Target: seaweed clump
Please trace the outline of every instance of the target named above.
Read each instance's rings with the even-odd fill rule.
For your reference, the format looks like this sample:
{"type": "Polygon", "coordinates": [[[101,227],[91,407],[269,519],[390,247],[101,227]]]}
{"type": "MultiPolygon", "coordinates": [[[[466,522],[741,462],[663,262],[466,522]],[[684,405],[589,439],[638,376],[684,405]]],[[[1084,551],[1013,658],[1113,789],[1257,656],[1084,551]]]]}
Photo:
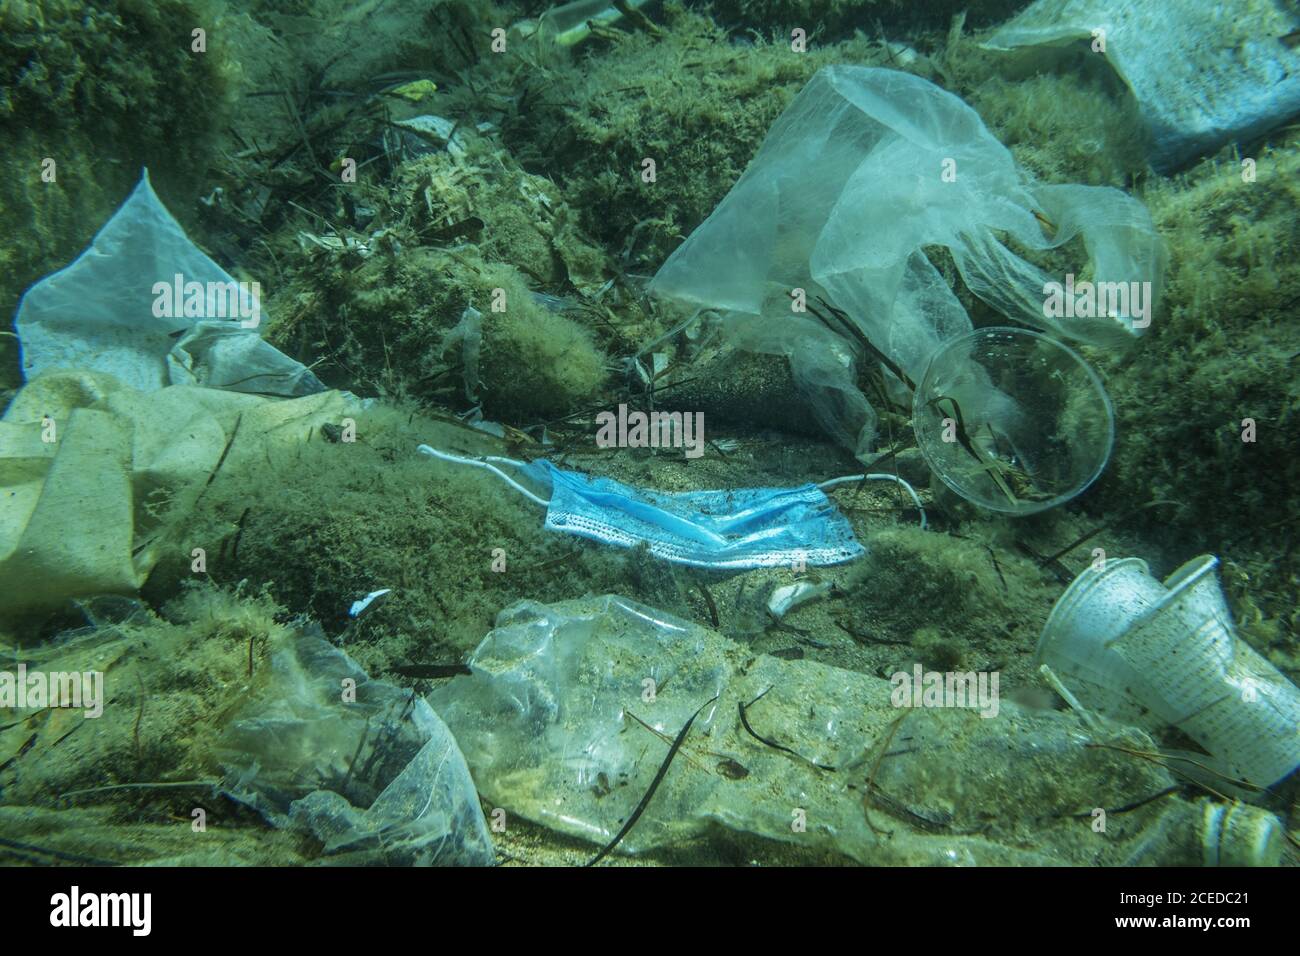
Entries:
{"type": "Polygon", "coordinates": [[[503,63],[496,78],[502,87],[518,90],[501,121],[505,143],[526,167],[559,181],[570,204],[581,213],[582,228],[628,263],[657,266],[691,229],[704,220],[746,167],[773,121],[819,67],[835,62],[884,63],[885,52],[862,36],[832,45],[810,43],[805,53],[792,50],[789,38],[734,41],[710,19],[669,1],[662,10],[663,29],[656,34],[640,32],[614,38],[615,49],[562,68],[548,67],[521,53],[503,63]]]}

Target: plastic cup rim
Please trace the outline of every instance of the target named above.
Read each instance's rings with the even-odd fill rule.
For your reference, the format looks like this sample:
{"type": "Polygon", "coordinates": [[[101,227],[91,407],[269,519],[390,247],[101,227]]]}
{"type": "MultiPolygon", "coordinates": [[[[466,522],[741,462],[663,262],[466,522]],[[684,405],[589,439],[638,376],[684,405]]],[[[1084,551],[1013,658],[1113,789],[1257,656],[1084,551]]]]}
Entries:
{"type": "MultiPolygon", "coordinates": [[[[944,471],[931,465],[931,470],[946,486],[960,497],[982,508],[1015,517],[1027,516],[1055,508],[1077,497],[1089,488],[1100,476],[1109,463],[1115,441],[1115,420],[1113,403],[1099,375],[1073,348],[1058,339],[1038,330],[1013,326],[986,326],[969,331],[942,343],[930,354],[913,396],[913,421],[918,417],[917,407],[923,393],[919,385],[926,381],[937,358],[958,344],[999,333],[1040,339],[1062,351],[1081,369],[1097,395],[1101,397],[1107,425],[1106,451],[1090,476],[1075,489],[1044,502],[1036,502],[1032,508],[1017,508],[975,500],[950,480],[944,471]]],[[[918,443],[923,456],[930,464],[925,445],[918,443]]]]}

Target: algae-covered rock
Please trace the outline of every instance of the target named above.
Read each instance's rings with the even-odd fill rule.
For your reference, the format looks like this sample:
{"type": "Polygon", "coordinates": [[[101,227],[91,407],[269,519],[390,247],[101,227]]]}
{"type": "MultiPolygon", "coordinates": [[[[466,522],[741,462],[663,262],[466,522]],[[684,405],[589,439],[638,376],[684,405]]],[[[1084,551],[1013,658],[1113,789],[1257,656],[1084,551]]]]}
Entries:
{"type": "Polygon", "coordinates": [[[596,348],[589,333],[572,320],[552,312],[532,298],[522,284],[502,276],[503,285],[494,288],[501,290],[502,311],[484,314],[481,357],[478,374],[483,386],[484,409],[495,415],[526,424],[571,412],[580,402],[590,399],[606,377],[603,356],[596,348]]]}

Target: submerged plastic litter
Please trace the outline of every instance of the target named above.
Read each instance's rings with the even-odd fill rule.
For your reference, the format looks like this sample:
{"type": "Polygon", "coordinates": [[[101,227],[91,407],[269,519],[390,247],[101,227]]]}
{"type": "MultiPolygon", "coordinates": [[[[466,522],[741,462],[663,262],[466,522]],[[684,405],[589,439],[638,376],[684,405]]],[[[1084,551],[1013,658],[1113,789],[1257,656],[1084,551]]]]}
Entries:
{"type": "Polygon", "coordinates": [[[847,481],[870,480],[896,481],[912,496],[925,527],[925,513],[916,494],[907,483],[893,475],[857,475],[786,489],[760,488],[669,493],[637,489],[608,478],[591,478],[538,459],[530,464],[494,455],[470,460],[420,444],[418,452],[440,460],[488,469],[530,500],[547,508],[545,527],[621,547],[646,546],[653,556],[675,563],[718,569],[743,569],[774,566],[831,565],[853,560],[864,553],[849,524],[821,489],[847,481]],[[514,467],[531,481],[548,490],[549,499],[536,494],[504,472],[500,466],[514,467]]]}
{"type": "Polygon", "coordinates": [[[1080,235],[1087,249],[1095,282],[1160,282],[1164,256],[1162,244],[1143,205],[1120,191],[1103,187],[1034,184],[962,99],[917,76],[880,68],[833,66],[818,71],[774,124],[749,168],[705,222],[673,253],[651,282],[651,291],[704,307],[755,315],[790,315],[790,292],[803,287],[812,302],[814,289],[847,313],[878,349],[917,379],[934,348],[972,327],[951,288],[921,251],[925,246],[946,246],[970,290],[1010,317],[1075,340],[1098,344],[1124,343],[1142,332],[1133,314],[1054,320],[1044,314],[1044,284],[1061,280],[1024,261],[994,236],[1003,233],[1024,249],[1051,250],[1080,235]],[[1035,211],[1056,226],[1049,236],[1035,211]]]}
{"type": "Polygon", "coordinates": [[[1197,742],[1207,753],[1196,758],[1229,778],[1267,789],[1300,767],[1300,689],[1239,638],[1216,577],[1217,558],[1205,554],[1179,567],[1163,584],[1149,575],[1146,563],[1136,558],[1108,559],[1083,571],[1057,602],[1041,633],[1037,659],[1049,665],[1085,707],[1157,732],[1173,726],[1197,742]]]}
{"type": "Polygon", "coordinates": [[[1107,464],[1115,435],[1112,405],[1099,378],[1075,352],[1039,333],[1015,328],[982,328],[950,342],[934,354],[913,396],[913,424],[919,448],[935,474],[960,496],[988,509],[1022,516],[1061,505],[1089,487],[1107,464]]]}
{"type": "Polygon", "coordinates": [[[50,371],[29,383],[16,395],[0,422],[0,494],[5,502],[0,527],[0,614],[47,612],[74,598],[111,594],[133,595],[169,548],[180,548],[166,532],[179,526],[218,467],[233,467],[245,454],[263,456],[269,449],[306,440],[313,430],[357,410],[356,402],[334,390],[282,401],[253,395],[182,385],[147,392],[130,387],[111,375],[90,372],[50,371]]]}
{"type": "Polygon", "coordinates": [[[1149,131],[1151,162],[1157,170],[1170,171],[1231,141],[1248,141],[1300,113],[1300,54],[1277,39],[1295,29],[1294,9],[1277,0],[1239,0],[1231,5],[1192,0],[1038,0],[995,32],[985,46],[996,50],[1031,49],[1054,55],[1088,49],[1101,38],[1105,49],[1097,53],[1133,92],[1149,131]]]}
{"type": "Polygon", "coordinates": [[[251,283],[239,283],[192,243],[154,192],[145,169],[136,188],[95,237],[91,245],[69,266],[37,283],[22,297],[14,323],[21,343],[23,375],[29,380],[51,370],[88,370],[109,373],[133,388],[149,391],[180,384],[290,397],[312,394],[326,389],[311,371],[265,342],[256,329],[263,323],[259,295],[251,283]]]}
{"type": "Polygon", "coordinates": [[[300,829],[322,842],[327,862],[403,865],[492,865],[496,858],[474,787],[454,737],[428,703],[409,691],[369,678],[345,653],[310,633],[273,653],[268,675],[256,696],[237,711],[223,729],[215,750],[228,776],[222,788],[234,798],[253,807],[275,826],[300,829]]]}
{"type": "MultiPolygon", "coordinates": [[[[670,743],[691,716],[707,702],[636,826],[622,839],[617,852],[636,853],[658,846],[677,845],[716,826],[870,863],[1023,864],[1120,862],[1140,834],[1117,817],[1104,841],[1073,816],[1082,808],[1118,806],[1165,790],[1173,784],[1165,769],[1109,749],[1092,747],[1074,714],[1024,710],[1005,700],[995,707],[898,708],[893,682],[804,660],[784,661],[754,652],[705,629],[620,596],[608,595],[548,605],[526,600],[507,609],[468,660],[473,672],[434,690],[428,698],[455,734],[481,794],[496,807],[602,846],[614,836],[657,775],[670,743]],[[864,812],[864,790],[873,778],[872,798],[864,812]]],[[[1201,850],[1169,845],[1150,850],[1167,863],[1201,850]]]]}

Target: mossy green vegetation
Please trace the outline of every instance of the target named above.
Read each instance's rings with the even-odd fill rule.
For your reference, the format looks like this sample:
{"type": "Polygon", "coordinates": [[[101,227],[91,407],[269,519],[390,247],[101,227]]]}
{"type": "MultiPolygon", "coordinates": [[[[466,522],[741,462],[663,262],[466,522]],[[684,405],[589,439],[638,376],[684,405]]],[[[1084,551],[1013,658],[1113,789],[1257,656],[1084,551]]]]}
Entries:
{"type": "MultiPolygon", "coordinates": [[[[1107,509],[1117,513],[1148,501],[1171,500],[1177,507],[1142,512],[1133,520],[1172,560],[1203,551],[1217,553],[1250,578],[1250,603],[1266,610],[1294,640],[1296,575],[1300,570],[1290,529],[1300,508],[1300,433],[1295,424],[1300,406],[1300,381],[1294,368],[1300,342],[1294,304],[1300,296],[1300,265],[1290,253],[1300,242],[1300,159],[1293,134],[1247,158],[1229,155],[1205,161],[1178,180],[1152,183],[1144,197],[1170,247],[1170,265],[1162,308],[1146,337],[1124,359],[1093,355],[1105,370],[1117,411],[1118,440],[1112,466],[1098,490],[1107,509]]],[[[1246,620],[1256,616],[1243,607],[1246,620]]]]}
{"type": "Polygon", "coordinates": [[[333,441],[319,432],[306,443],[262,456],[248,455],[227,463],[192,515],[177,529],[177,559],[156,569],[146,588],[156,601],[193,577],[188,555],[199,546],[212,556],[206,571],[216,583],[232,586],[245,579],[266,587],[276,601],[320,622],[331,635],[339,636],[360,663],[380,677],[390,663],[454,662],[483,637],[500,608],[526,597],[549,601],[625,585],[629,562],[647,559],[542,530],[544,510],[480,469],[436,461],[415,452],[420,442],[463,454],[507,454],[511,451],[484,434],[405,410],[376,406],[355,416],[356,442],[333,441]],[[371,591],[391,587],[394,593],[353,626],[348,616],[350,605],[371,591]]]}
{"type": "Polygon", "coordinates": [[[883,63],[886,51],[862,37],[831,45],[810,44],[806,53],[793,52],[788,39],[747,38],[736,43],[708,17],[669,0],[658,18],[663,34],[632,33],[614,40],[612,48],[579,57],[573,65],[545,66],[520,58],[501,64],[498,82],[524,91],[502,122],[505,143],[528,169],[542,172],[559,182],[570,204],[580,212],[582,226],[609,250],[639,268],[653,268],[709,213],[743,171],[773,121],[817,68],[835,62],[883,63]],[[654,161],[653,182],[645,160],[654,161]]]}

